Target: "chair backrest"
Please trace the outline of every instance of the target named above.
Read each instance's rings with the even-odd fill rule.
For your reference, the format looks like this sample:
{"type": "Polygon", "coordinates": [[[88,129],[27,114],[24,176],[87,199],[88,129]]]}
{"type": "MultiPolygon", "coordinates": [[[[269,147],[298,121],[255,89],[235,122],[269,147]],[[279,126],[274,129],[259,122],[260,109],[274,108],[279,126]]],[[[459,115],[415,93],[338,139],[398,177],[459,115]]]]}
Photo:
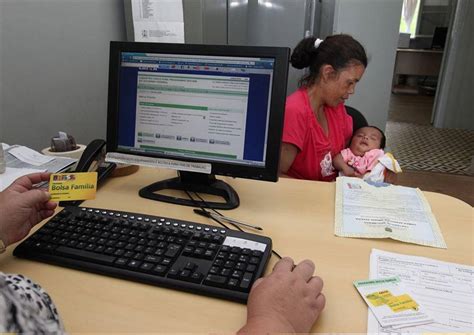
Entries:
{"type": "Polygon", "coordinates": [[[368,123],[366,119],[361,112],[354,108],[346,105],[345,108],[346,108],[347,114],[351,116],[353,121],[353,132],[358,129],[362,127],[368,126],[368,123]]]}

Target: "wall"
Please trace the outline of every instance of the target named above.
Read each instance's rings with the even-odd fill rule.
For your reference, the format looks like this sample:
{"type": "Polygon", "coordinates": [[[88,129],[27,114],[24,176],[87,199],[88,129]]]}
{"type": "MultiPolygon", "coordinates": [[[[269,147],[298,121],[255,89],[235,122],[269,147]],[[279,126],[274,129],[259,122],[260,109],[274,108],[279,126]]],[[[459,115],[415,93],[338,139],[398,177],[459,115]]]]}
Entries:
{"type": "Polygon", "coordinates": [[[1,0],[0,6],[0,141],[12,144],[23,144],[38,150],[49,145],[50,139],[59,129],[75,135],[78,142],[86,144],[95,138],[105,138],[106,130],[109,40],[125,40],[124,5],[122,0],[1,0]]]}
{"type": "Polygon", "coordinates": [[[340,0],[335,2],[335,9],[333,33],[348,33],[358,40],[366,49],[369,59],[369,64],[361,81],[357,84],[355,94],[348,100],[347,104],[360,110],[366,117],[369,123],[384,129],[388,116],[389,105],[393,72],[399,33],[402,0],[340,0]]]}
{"type": "Polygon", "coordinates": [[[474,63],[472,60],[474,57],[474,24],[474,2],[471,0],[457,0],[457,7],[454,12],[452,24],[448,31],[448,40],[445,51],[438,88],[438,92],[435,98],[434,113],[434,121],[433,126],[441,128],[457,128],[474,130],[474,109],[472,101],[472,93],[474,85],[474,63]]]}

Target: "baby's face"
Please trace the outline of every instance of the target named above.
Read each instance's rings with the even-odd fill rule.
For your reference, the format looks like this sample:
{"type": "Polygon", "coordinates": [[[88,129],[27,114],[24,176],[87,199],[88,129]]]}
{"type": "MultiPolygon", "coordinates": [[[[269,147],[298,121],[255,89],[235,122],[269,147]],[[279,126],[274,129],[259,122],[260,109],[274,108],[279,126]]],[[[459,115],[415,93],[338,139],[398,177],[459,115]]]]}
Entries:
{"type": "Polygon", "coordinates": [[[362,127],[357,130],[352,139],[350,147],[351,151],[356,155],[361,156],[368,151],[375,149],[379,149],[381,144],[382,134],[376,128],[368,127],[362,127]]]}

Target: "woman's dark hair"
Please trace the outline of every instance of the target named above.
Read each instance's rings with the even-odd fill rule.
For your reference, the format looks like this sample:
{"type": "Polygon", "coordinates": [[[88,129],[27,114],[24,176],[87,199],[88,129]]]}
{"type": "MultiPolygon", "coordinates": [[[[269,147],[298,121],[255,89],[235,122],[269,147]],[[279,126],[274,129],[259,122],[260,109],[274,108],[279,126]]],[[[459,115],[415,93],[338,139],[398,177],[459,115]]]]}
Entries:
{"type": "Polygon", "coordinates": [[[312,36],[304,39],[300,41],[293,51],[290,60],[292,66],[298,69],[309,67],[309,73],[301,78],[299,85],[308,87],[315,83],[319,76],[321,66],[325,64],[329,64],[337,71],[341,70],[351,65],[362,65],[367,68],[367,56],[364,47],[356,40],[352,36],[345,34],[339,34],[330,36],[320,43],[316,49],[315,45],[316,37],[312,36]]]}

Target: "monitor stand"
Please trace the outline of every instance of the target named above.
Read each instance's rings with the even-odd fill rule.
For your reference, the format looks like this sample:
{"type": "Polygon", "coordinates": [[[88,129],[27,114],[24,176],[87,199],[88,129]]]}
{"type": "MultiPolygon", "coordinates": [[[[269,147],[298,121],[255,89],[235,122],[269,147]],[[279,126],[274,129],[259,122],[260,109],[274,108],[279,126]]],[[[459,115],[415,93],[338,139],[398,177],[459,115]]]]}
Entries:
{"type": "Polygon", "coordinates": [[[232,209],[239,206],[239,198],[235,190],[228,184],[215,178],[215,176],[201,173],[178,171],[178,177],[157,182],[143,188],[139,192],[140,196],[149,199],[182,205],[197,207],[209,207],[217,209],[232,209]],[[154,193],[165,189],[171,189],[199,193],[203,193],[220,196],[226,201],[224,202],[217,202],[194,200],[184,198],[180,198],[154,193]]]}

